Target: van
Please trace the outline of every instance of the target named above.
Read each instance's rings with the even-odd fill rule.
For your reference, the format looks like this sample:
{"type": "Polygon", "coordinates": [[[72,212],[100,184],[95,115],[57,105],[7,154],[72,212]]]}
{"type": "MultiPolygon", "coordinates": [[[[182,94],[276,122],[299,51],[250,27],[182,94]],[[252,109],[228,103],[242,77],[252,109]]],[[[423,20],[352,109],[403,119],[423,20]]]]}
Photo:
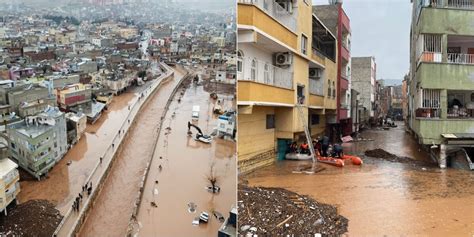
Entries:
{"type": "Polygon", "coordinates": [[[200,107],[201,106],[195,105],[194,104],[192,111],[192,118],[193,120],[197,120],[199,119],[200,107]]]}

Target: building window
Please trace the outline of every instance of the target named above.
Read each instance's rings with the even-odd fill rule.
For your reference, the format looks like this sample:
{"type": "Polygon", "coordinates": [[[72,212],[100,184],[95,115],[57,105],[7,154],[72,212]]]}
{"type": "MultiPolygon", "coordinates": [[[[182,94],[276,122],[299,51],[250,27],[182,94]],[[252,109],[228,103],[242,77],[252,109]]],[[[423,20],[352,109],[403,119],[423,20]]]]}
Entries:
{"type": "Polygon", "coordinates": [[[14,149],[16,149],[16,147],[15,143],[11,143],[11,147],[14,149]]]}
{"type": "Polygon", "coordinates": [[[253,81],[257,80],[256,79],[257,73],[257,62],[254,58],[251,62],[251,78],[249,78],[253,81]]]}
{"type": "Polygon", "coordinates": [[[331,87],[331,82],[332,81],[328,80],[328,97],[331,97],[332,88],[331,87]]]}
{"type": "Polygon", "coordinates": [[[266,116],[266,129],[274,129],[275,127],[275,115],[271,114],[267,115],[266,116]]]}
{"type": "Polygon", "coordinates": [[[318,114],[311,114],[311,125],[316,125],[320,123],[320,118],[318,114]]]}
{"type": "Polygon", "coordinates": [[[241,73],[243,70],[243,55],[242,51],[239,50],[238,52],[237,63],[237,71],[241,73]]]}
{"type": "Polygon", "coordinates": [[[269,67],[268,63],[265,63],[264,68],[264,82],[268,84],[270,83],[270,78],[269,67]]]}
{"type": "Polygon", "coordinates": [[[302,35],[301,40],[301,52],[306,55],[307,53],[307,46],[308,40],[306,36],[304,35],[302,35]]]}

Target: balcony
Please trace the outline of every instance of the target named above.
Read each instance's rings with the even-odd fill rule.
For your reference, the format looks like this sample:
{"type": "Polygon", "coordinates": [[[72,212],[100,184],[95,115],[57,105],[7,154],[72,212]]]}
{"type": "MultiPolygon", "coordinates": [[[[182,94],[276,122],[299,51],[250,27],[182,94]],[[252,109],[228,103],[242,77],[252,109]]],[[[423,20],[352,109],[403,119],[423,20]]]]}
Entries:
{"type": "Polygon", "coordinates": [[[297,29],[297,20],[295,14],[293,14],[293,4],[291,0],[284,3],[278,3],[273,0],[238,0],[238,3],[241,4],[253,5],[257,7],[283,25],[295,33],[297,29]]]}
{"type": "Polygon", "coordinates": [[[344,75],[341,75],[342,77],[340,81],[340,87],[341,91],[344,90],[348,90],[349,86],[349,81],[345,78],[348,78],[344,75]]]}
{"type": "Polygon", "coordinates": [[[460,108],[450,108],[452,109],[448,109],[447,118],[449,119],[453,118],[458,119],[473,119],[474,117],[474,109],[460,108]]]}
{"type": "Polygon", "coordinates": [[[469,64],[474,65],[474,54],[470,54],[452,53],[448,53],[448,63],[457,64],[469,64]]]}
{"type": "Polygon", "coordinates": [[[428,118],[426,119],[433,118],[440,118],[441,116],[441,109],[439,108],[418,108],[417,110],[416,108],[415,114],[416,118],[428,118]]]}
{"type": "Polygon", "coordinates": [[[289,89],[293,89],[293,72],[289,69],[277,67],[268,62],[261,61],[256,59],[244,58],[242,60],[242,72],[239,72],[239,80],[246,80],[264,84],[276,87],[279,87],[289,89]]]}
{"type": "Polygon", "coordinates": [[[474,0],[425,0],[423,1],[419,1],[420,4],[415,7],[417,7],[416,12],[417,15],[415,19],[418,19],[418,27],[417,31],[420,32],[438,34],[449,34],[454,32],[458,35],[474,35],[474,29],[470,25],[474,16],[474,0]],[[449,18],[449,21],[445,20],[449,18]]]}
{"type": "Polygon", "coordinates": [[[470,9],[474,10],[474,0],[421,0],[420,3],[420,7],[444,8],[463,9],[472,10],[470,9]]]}

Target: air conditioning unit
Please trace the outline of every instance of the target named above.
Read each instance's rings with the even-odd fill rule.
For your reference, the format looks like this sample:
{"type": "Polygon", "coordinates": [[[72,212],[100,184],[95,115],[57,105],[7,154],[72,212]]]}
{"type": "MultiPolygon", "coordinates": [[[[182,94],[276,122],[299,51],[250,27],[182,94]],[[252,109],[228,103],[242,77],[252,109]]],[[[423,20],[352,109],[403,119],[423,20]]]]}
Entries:
{"type": "Polygon", "coordinates": [[[287,66],[291,65],[292,61],[291,54],[287,52],[283,53],[276,53],[275,56],[275,65],[278,66],[287,66]]]}
{"type": "Polygon", "coordinates": [[[277,0],[276,3],[275,8],[276,6],[277,13],[288,13],[292,14],[293,12],[293,4],[292,0],[277,0]]]}
{"type": "Polygon", "coordinates": [[[312,78],[316,79],[321,78],[322,72],[323,71],[319,68],[310,68],[309,71],[309,77],[312,78]]]}

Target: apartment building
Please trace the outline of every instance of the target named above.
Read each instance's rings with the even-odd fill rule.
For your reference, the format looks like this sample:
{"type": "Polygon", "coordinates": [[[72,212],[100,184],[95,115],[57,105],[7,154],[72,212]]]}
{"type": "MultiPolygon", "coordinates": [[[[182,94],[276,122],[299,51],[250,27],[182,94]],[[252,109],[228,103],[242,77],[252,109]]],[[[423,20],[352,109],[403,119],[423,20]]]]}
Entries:
{"type": "Polygon", "coordinates": [[[337,58],[336,37],[331,32],[313,12],[311,0],[298,1],[294,0],[238,0],[238,58],[237,62],[239,126],[238,140],[239,164],[240,172],[245,172],[273,162],[277,159],[284,159],[288,144],[295,140],[301,142],[305,140],[303,123],[308,126],[313,137],[325,134],[327,121],[335,120],[336,116],[337,58]]]}
{"type": "Polygon", "coordinates": [[[337,107],[336,120],[330,122],[328,128],[331,137],[334,141],[343,136],[350,135],[352,132],[351,105],[351,58],[350,54],[351,42],[351,35],[350,20],[343,8],[342,1],[340,0],[333,0],[332,4],[324,5],[318,5],[313,7],[313,11],[336,37],[337,45],[337,83],[336,82],[337,107]]]}
{"type": "Polygon", "coordinates": [[[474,145],[474,98],[474,29],[473,25],[474,19],[474,2],[462,0],[412,0],[413,6],[411,32],[411,68],[409,84],[409,124],[420,144],[430,145],[432,152],[439,162],[439,166],[443,168],[447,166],[446,153],[449,148],[474,145]]]}
{"type": "Polygon", "coordinates": [[[19,174],[18,169],[17,171],[18,166],[16,163],[5,157],[1,157],[0,160],[0,212],[4,212],[5,215],[7,215],[7,206],[15,200],[17,196],[20,191],[19,174]]]}
{"type": "Polygon", "coordinates": [[[352,79],[351,83],[353,89],[359,93],[359,97],[362,107],[358,107],[356,117],[352,116],[353,121],[357,120],[359,125],[368,125],[370,119],[374,119],[375,113],[375,93],[376,71],[376,63],[374,57],[352,57],[352,79]]]}
{"type": "Polygon", "coordinates": [[[64,113],[60,112],[58,108],[49,108],[45,111],[35,116],[28,117],[21,121],[9,124],[7,130],[7,135],[9,139],[9,144],[10,156],[26,171],[38,179],[45,174],[63,157],[67,150],[67,138],[66,121],[64,113]]]}

